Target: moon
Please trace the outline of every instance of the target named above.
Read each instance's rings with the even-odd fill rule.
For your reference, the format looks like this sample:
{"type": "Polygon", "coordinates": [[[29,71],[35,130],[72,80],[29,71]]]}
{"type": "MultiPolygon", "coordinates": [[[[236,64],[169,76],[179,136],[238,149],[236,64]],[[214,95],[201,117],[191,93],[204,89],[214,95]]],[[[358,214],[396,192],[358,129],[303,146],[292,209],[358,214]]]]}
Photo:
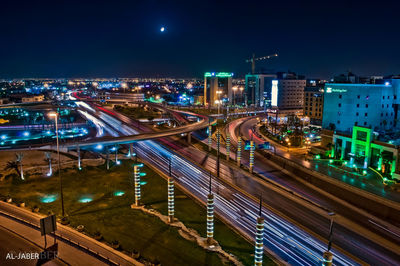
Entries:
{"type": "Polygon", "coordinates": [[[160,29],[161,32],[164,32],[165,31],[165,27],[163,25],[160,29]]]}

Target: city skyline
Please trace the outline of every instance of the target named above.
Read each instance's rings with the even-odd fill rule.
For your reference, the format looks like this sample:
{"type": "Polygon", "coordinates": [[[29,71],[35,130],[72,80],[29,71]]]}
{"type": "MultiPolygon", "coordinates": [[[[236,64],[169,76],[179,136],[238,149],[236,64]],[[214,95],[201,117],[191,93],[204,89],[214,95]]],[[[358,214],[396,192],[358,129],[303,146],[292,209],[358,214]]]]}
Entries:
{"type": "Polygon", "coordinates": [[[399,60],[400,56],[396,49],[400,39],[394,34],[396,25],[394,13],[398,4],[387,2],[377,6],[359,1],[337,2],[333,5],[313,1],[303,4],[293,2],[282,4],[253,1],[247,4],[238,4],[226,2],[213,3],[208,1],[185,3],[164,3],[157,1],[126,3],[117,1],[111,5],[105,1],[87,2],[61,2],[55,3],[45,1],[38,5],[33,3],[8,3],[4,5],[4,15],[0,18],[2,33],[2,64],[0,68],[0,78],[46,77],[50,78],[109,77],[200,77],[207,71],[233,71],[237,77],[242,77],[252,69],[245,61],[255,54],[261,56],[278,53],[279,57],[257,63],[262,72],[293,71],[311,78],[322,78],[327,79],[350,70],[360,75],[381,75],[398,74],[400,70],[399,60]]]}

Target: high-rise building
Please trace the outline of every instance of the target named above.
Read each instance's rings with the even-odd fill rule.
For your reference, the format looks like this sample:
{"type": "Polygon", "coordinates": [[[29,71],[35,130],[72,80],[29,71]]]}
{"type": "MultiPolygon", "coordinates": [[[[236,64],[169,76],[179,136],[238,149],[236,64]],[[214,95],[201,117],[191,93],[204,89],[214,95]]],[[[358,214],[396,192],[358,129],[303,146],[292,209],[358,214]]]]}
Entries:
{"type": "Polygon", "coordinates": [[[350,133],[354,126],[359,126],[368,127],[376,131],[384,131],[398,126],[398,108],[400,101],[400,79],[387,80],[382,84],[349,84],[329,83],[325,84],[323,116],[322,128],[343,132],[350,133]]]}
{"type": "Polygon", "coordinates": [[[307,85],[304,90],[304,100],[303,115],[308,118],[311,124],[316,125],[322,125],[323,105],[323,100],[324,86],[322,82],[315,80],[311,80],[307,82],[307,85]]]}
{"type": "Polygon", "coordinates": [[[257,106],[264,106],[264,104],[271,107],[272,93],[272,81],[277,79],[277,74],[250,74],[245,76],[245,91],[247,99],[247,104],[257,106]]]}
{"type": "Polygon", "coordinates": [[[246,87],[245,91],[247,96],[247,104],[255,106],[265,106],[268,108],[277,108],[280,110],[299,109],[303,109],[304,88],[306,85],[306,79],[300,79],[293,73],[279,73],[277,74],[262,74],[246,75],[246,87]]]}
{"type": "Polygon", "coordinates": [[[232,81],[233,73],[219,72],[206,72],[204,75],[204,105],[216,106],[219,104],[228,103],[232,104],[232,81]]]}

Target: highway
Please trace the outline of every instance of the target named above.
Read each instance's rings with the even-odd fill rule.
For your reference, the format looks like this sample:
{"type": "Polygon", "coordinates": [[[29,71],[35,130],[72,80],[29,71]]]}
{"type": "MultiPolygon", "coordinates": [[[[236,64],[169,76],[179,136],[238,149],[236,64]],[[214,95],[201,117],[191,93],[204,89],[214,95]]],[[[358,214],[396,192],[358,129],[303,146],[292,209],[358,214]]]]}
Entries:
{"type": "MultiPolygon", "coordinates": [[[[276,153],[282,157],[286,158],[295,162],[308,168],[317,170],[322,173],[336,179],[349,184],[358,188],[372,193],[377,195],[400,203],[400,194],[389,190],[385,190],[383,184],[377,185],[378,184],[365,183],[358,180],[350,179],[344,179],[343,174],[327,169],[323,164],[319,164],[315,162],[305,161],[303,156],[299,156],[299,152],[302,154],[306,153],[306,150],[302,149],[294,148],[295,152],[288,152],[287,148],[275,143],[270,142],[276,149],[276,153]]],[[[256,144],[260,144],[266,141],[257,136],[253,131],[254,126],[257,124],[257,118],[254,117],[245,119],[237,120],[233,122],[229,125],[229,129],[232,134],[235,133],[233,136],[236,141],[236,136],[240,133],[244,137],[249,140],[253,135],[253,139],[256,144]]]]}
{"type": "MultiPolygon", "coordinates": [[[[320,240],[271,211],[264,203],[263,210],[263,215],[266,220],[265,225],[264,242],[266,247],[274,252],[279,258],[292,265],[314,265],[321,264],[322,255],[326,248],[326,244],[320,240]]],[[[153,140],[140,141],[136,143],[134,149],[140,158],[151,164],[161,171],[167,174],[168,168],[169,158],[172,158],[173,174],[177,183],[181,185],[193,195],[204,203],[208,192],[209,172],[205,170],[153,140]]],[[[216,213],[222,217],[236,228],[249,237],[254,239],[255,226],[258,209],[258,202],[248,195],[226,183],[214,178],[213,181],[213,190],[216,195],[216,213]]],[[[358,263],[354,260],[334,249],[334,261],[336,265],[357,265],[358,263]]],[[[120,124],[115,122],[112,118],[104,122],[115,131],[119,131],[120,124]]],[[[123,132],[119,134],[137,134],[136,130],[131,128],[128,132],[123,132]]]]}
{"type": "MultiPolygon", "coordinates": [[[[320,240],[319,235],[326,239],[329,223],[326,213],[322,215],[320,211],[307,208],[297,199],[290,199],[290,195],[284,196],[274,188],[246,175],[234,168],[221,164],[221,180],[213,179],[213,190],[216,194],[217,201],[216,210],[220,216],[250,238],[254,238],[256,216],[258,203],[256,197],[262,193],[264,198],[263,214],[266,220],[265,241],[265,246],[283,260],[293,265],[315,265],[321,263],[322,255],[326,248],[326,243],[320,240]],[[306,231],[300,228],[309,228],[306,231]]],[[[159,142],[152,140],[139,141],[135,143],[135,152],[146,161],[165,173],[167,172],[169,157],[173,160],[174,175],[178,183],[201,201],[205,202],[208,186],[209,172],[201,168],[198,164],[215,173],[215,158],[191,147],[180,146],[165,137],[173,134],[161,132],[152,133],[124,116],[101,107],[91,106],[85,110],[88,114],[87,119],[96,121],[104,132],[114,137],[101,137],[100,141],[75,143],[69,146],[75,148],[76,144],[87,146],[93,146],[99,143],[106,145],[129,143],[146,138],[162,137],[159,142]],[[139,126],[140,131],[145,133],[140,134],[131,126],[139,126]],[[177,150],[179,154],[170,150],[177,150]]],[[[348,230],[338,224],[335,228],[334,244],[338,246],[366,262],[372,264],[394,265],[398,254],[394,254],[361,237],[362,232],[356,233],[348,230]]],[[[334,249],[335,265],[353,265],[359,262],[334,249]]],[[[179,129],[173,129],[174,134],[182,133],[179,129]]],[[[197,125],[203,121],[200,128],[205,128],[203,119],[197,125]]]]}

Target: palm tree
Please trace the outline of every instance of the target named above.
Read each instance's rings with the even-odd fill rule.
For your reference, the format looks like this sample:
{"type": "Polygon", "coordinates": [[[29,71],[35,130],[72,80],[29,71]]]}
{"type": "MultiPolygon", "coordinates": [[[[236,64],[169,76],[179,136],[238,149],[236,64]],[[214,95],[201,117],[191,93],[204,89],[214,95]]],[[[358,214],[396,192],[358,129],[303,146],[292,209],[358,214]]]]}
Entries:
{"type": "Polygon", "coordinates": [[[19,162],[20,170],[20,176],[22,180],[24,180],[24,176],[23,169],[22,158],[23,160],[24,154],[22,153],[16,153],[16,160],[18,164],[19,162]]]}
{"type": "Polygon", "coordinates": [[[52,174],[52,163],[51,152],[45,152],[45,161],[49,163],[49,173],[48,171],[47,176],[51,176],[52,174]]]}
{"type": "Polygon", "coordinates": [[[15,170],[20,177],[20,174],[19,165],[17,161],[8,161],[4,169],[4,171],[11,170],[15,170]]]}

